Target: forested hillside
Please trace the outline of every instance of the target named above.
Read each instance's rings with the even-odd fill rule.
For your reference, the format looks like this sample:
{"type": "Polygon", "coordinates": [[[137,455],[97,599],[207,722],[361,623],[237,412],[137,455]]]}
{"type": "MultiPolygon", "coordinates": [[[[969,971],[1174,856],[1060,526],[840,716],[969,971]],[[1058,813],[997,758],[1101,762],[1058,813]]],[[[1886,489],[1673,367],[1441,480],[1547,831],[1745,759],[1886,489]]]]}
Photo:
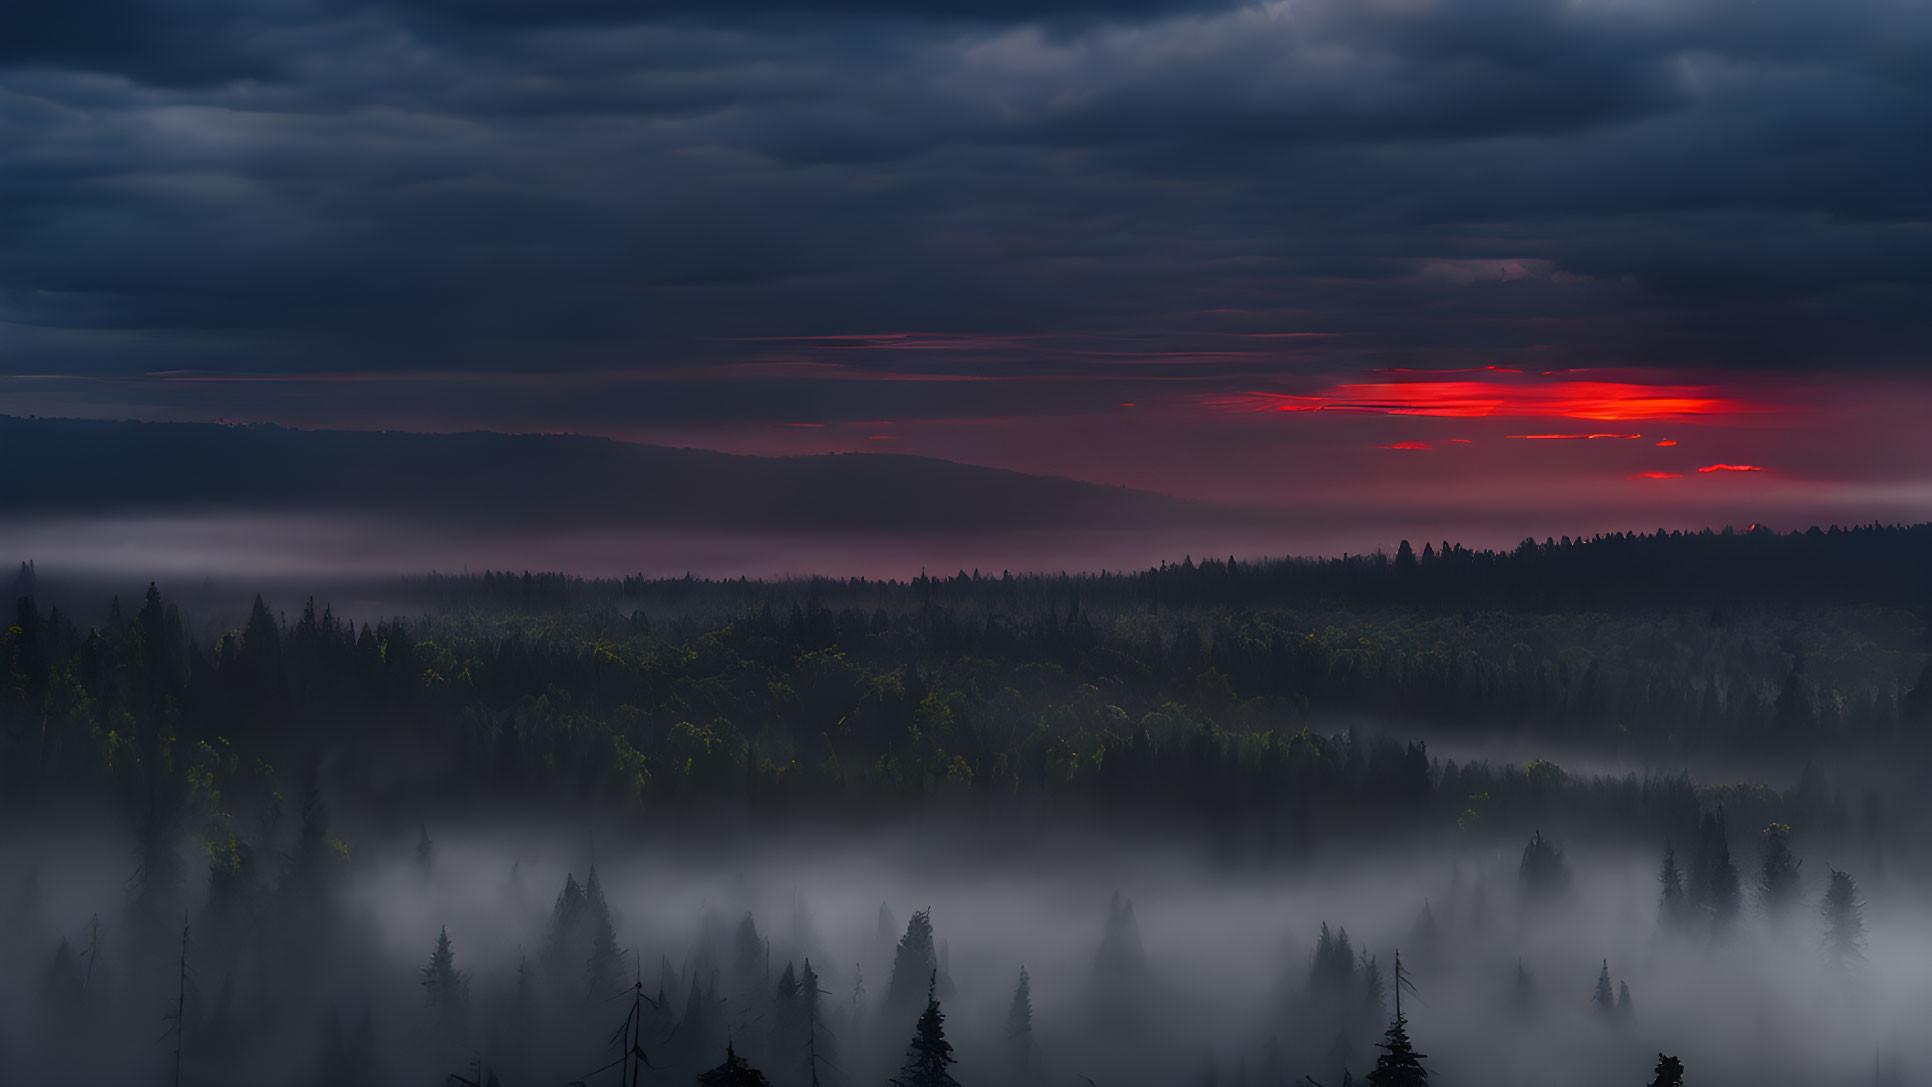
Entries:
{"type": "MultiPolygon", "coordinates": [[[[1499,555],[1446,546],[1335,560],[1192,560],[1128,575],[923,577],[910,582],[586,580],[555,574],[428,576],[381,587],[401,617],[339,616],[325,598],[255,603],[237,622],[183,612],[159,584],[102,602],[23,564],[0,661],[0,858],[17,888],[5,952],[24,981],[1,990],[0,1057],[40,1070],[165,1005],[193,1082],[247,1083],[299,1053],[299,1083],[559,1082],[596,1064],[669,1083],[876,1083],[946,1084],[957,1047],[960,1083],[1162,1084],[1408,1083],[1430,1061],[1444,1083],[1475,1083],[1510,1031],[1543,1031],[1490,1081],[1532,1084],[1566,1054],[1589,1053],[1585,1083],[1671,1082],[1660,1048],[1766,1083],[1899,1081],[1889,1013],[1831,993],[1881,992],[1910,1006],[1909,957],[1868,966],[1864,895],[1876,896],[1884,933],[1907,929],[1928,874],[1926,781],[1932,695],[1925,626],[1924,527],[1791,534],[1724,533],[1549,541],[1499,555]],[[1717,993],[1747,977],[1779,994],[1756,1014],[1838,1026],[1837,1042],[1758,1059],[1689,1031],[1717,993]],[[1166,922],[1143,939],[1134,904],[1117,898],[1087,938],[1005,920],[1042,902],[1091,901],[1124,882],[1166,922]],[[1416,1046],[1393,1011],[1398,949],[1424,1000],[1416,1046]],[[1033,984],[1046,986],[1049,1029],[1032,1034],[1033,984]],[[1819,963],[1844,987],[1813,991],[1819,963]]],[[[159,1058],[136,1047],[88,1059],[133,1075],[159,1058]]]]}

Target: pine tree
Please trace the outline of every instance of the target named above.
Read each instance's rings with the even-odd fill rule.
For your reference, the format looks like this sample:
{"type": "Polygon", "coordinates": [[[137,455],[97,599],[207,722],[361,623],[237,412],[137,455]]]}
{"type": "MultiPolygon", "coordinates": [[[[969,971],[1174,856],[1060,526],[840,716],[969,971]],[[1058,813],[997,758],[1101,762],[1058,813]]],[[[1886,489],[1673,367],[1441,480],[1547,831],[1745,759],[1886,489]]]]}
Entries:
{"type": "Polygon", "coordinates": [[[936,986],[938,964],[929,909],[914,912],[909,920],[904,935],[898,943],[885,999],[885,1009],[888,1014],[897,1015],[918,1005],[917,980],[925,976],[936,986]]]}
{"type": "Polygon", "coordinates": [[[1680,930],[1684,928],[1691,914],[1691,907],[1687,898],[1682,875],[1676,863],[1674,847],[1667,843],[1659,880],[1661,888],[1660,901],[1660,919],[1666,927],[1680,930]]]}
{"type": "Polygon", "coordinates": [[[1615,1017],[1616,1003],[1615,993],[1605,959],[1596,983],[1593,1001],[1595,1011],[1601,1018],[1610,1019],[1615,1017]]]}
{"type": "Polygon", "coordinates": [[[456,1037],[462,1033],[467,1015],[468,995],[468,981],[454,966],[453,948],[445,927],[440,930],[436,946],[429,962],[421,971],[426,1006],[431,1010],[437,1030],[447,1037],[456,1037]]]}
{"type": "Polygon", "coordinates": [[[803,1007],[807,1043],[805,1053],[811,1087],[822,1087],[836,1068],[837,1047],[834,1039],[826,1026],[821,1012],[819,998],[826,994],[819,986],[819,980],[809,959],[805,959],[799,979],[798,999],[803,1007]]]}
{"type": "Polygon", "coordinates": [[[944,1037],[943,1025],[944,1019],[936,993],[937,976],[935,969],[930,980],[925,1009],[918,1021],[898,1078],[889,1081],[898,1087],[960,1087],[951,1074],[949,1067],[956,1062],[951,1044],[944,1037]]]}
{"type": "Polygon", "coordinates": [[[586,894],[573,875],[567,875],[565,883],[554,903],[546,929],[542,961],[551,985],[565,992],[574,987],[580,948],[585,945],[582,935],[587,912],[586,894]]]}
{"type": "Polygon", "coordinates": [[[1849,874],[1829,867],[1830,880],[1822,908],[1827,926],[1825,946],[1829,961],[1840,971],[1852,971],[1865,962],[1866,929],[1863,918],[1864,903],[1859,899],[1855,882],[1849,874]]]}
{"type": "Polygon", "coordinates": [[[770,1087],[769,1081],[763,1074],[737,1055],[731,1043],[727,1043],[726,1062],[697,1076],[700,1087],[770,1087]]]}
{"type": "Polygon", "coordinates": [[[1359,1021],[1365,1026],[1364,1033],[1372,1036],[1374,1026],[1382,1022],[1387,1014],[1385,1001],[1386,989],[1376,958],[1364,948],[1359,954],[1357,966],[1359,997],[1359,1021]]]}
{"type": "Polygon", "coordinates": [[[1537,831],[1524,849],[1519,869],[1519,880],[1526,899],[1534,903],[1546,902],[1569,896],[1573,886],[1571,874],[1561,848],[1537,831]]]}
{"type": "Polygon", "coordinates": [[[1713,923],[1720,927],[1728,926],[1740,913],[1742,902],[1740,876],[1730,856],[1724,810],[1721,806],[1705,817],[1701,837],[1699,863],[1707,881],[1704,902],[1713,923]]]}
{"type": "Polygon", "coordinates": [[[1799,869],[1802,862],[1795,859],[1789,847],[1789,826],[1773,822],[1763,829],[1764,849],[1758,890],[1759,909],[1774,922],[1782,921],[1796,903],[1799,892],[1799,869]]]}
{"type": "Polygon", "coordinates": [[[1634,1017],[1634,1007],[1626,981],[1619,980],[1616,1013],[1618,1020],[1627,1021],[1634,1017]]]}
{"type": "Polygon", "coordinates": [[[586,962],[586,1001],[594,1004],[607,1000],[623,987],[625,954],[617,945],[612,916],[594,865],[589,870],[582,894],[582,920],[589,933],[589,956],[586,962]]]}
{"type": "Polygon", "coordinates": [[[1678,1058],[1659,1053],[1654,1077],[1648,1087],[1684,1087],[1684,1071],[1682,1063],[1678,1058]]]}
{"type": "Polygon", "coordinates": [[[1421,1062],[1428,1055],[1415,1051],[1406,1031],[1406,1019],[1401,1008],[1401,994],[1410,987],[1398,952],[1394,961],[1395,1014],[1385,1034],[1385,1041],[1377,1045],[1384,1051],[1377,1059],[1375,1067],[1366,1077],[1366,1082],[1375,1087],[1417,1087],[1428,1084],[1428,1072],[1421,1062]]]}
{"type": "Polygon", "coordinates": [[[1033,1070],[1037,1056],[1032,1020],[1033,1014],[1029,975],[1022,965],[1009,1008],[1006,1027],[1007,1055],[1015,1075],[1022,1078],[1029,1077],[1033,1070]]]}

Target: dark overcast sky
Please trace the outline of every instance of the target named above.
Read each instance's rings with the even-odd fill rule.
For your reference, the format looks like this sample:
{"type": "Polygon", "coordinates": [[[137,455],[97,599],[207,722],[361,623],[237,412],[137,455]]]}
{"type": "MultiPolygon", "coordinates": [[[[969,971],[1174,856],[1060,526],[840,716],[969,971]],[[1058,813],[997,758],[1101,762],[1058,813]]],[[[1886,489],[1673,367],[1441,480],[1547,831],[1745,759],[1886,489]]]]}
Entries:
{"type": "Polygon", "coordinates": [[[1932,21],[1922,0],[1308,0],[1250,5],[1134,0],[871,1],[67,0],[10,8],[0,40],[0,412],[432,429],[570,430],[747,452],[890,449],[1225,500],[1352,509],[1604,510],[1605,527],[1694,523],[1764,509],[1769,520],[1932,516],[1932,21]]]}

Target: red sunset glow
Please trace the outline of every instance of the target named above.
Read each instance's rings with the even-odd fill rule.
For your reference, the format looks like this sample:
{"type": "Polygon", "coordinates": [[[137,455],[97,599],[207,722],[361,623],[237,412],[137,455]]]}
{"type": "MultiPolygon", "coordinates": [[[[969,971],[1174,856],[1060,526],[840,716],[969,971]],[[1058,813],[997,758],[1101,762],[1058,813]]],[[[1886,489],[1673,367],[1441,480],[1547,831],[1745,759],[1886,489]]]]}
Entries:
{"type": "Polygon", "coordinates": [[[1433,448],[1426,442],[1409,440],[1411,441],[1402,441],[1379,447],[1385,449],[1405,451],[1427,451],[1433,448]]]}
{"type": "Polygon", "coordinates": [[[1642,438],[1642,434],[1614,434],[1610,433],[1572,434],[1549,433],[1547,434],[1521,434],[1507,435],[1507,438],[1525,440],[1591,440],[1604,439],[1629,440],[1642,438]]]}
{"type": "Polygon", "coordinates": [[[1682,478],[1681,473],[1663,472],[1653,472],[1635,473],[1628,478],[1635,479],[1673,479],[1682,478]]]}
{"type": "Polygon", "coordinates": [[[1701,473],[1710,473],[1722,471],[1729,472],[1760,472],[1766,470],[1760,466],[1750,465],[1741,465],[1720,463],[1698,468],[1697,471],[1701,473]]]}
{"type": "Polygon", "coordinates": [[[1719,395],[1707,386],[1597,381],[1557,381],[1545,383],[1522,383],[1494,380],[1417,381],[1341,384],[1315,396],[1252,391],[1210,401],[1210,405],[1228,410],[1299,412],[1304,411],[1335,411],[1380,414],[1476,418],[1496,416],[1555,417],[1609,421],[1679,419],[1736,414],[1763,410],[1762,406],[1719,395]]]}

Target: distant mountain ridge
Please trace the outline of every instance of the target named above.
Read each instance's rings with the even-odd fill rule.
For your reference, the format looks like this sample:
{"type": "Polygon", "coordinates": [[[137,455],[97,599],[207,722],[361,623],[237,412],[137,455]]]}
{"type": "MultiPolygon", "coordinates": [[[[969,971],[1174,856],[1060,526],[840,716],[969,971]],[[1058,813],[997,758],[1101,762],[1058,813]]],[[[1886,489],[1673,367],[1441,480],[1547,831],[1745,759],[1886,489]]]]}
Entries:
{"type": "Polygon", "coordinates": [[[629,443],[592,436],[476,432],[437,434],[390,431],[302,430],[267,424],[240,425],[0,417],[0,512],[15,514],[150,512],[213,508],[414,514],[488,523],[540,520],[550,525],[791,530],[947,531],[996,528],[1135,528],[1253,521],[1245,512],[1148,492],[898,454],[849,453],[791,457],[765,457],[629,443]]]}

